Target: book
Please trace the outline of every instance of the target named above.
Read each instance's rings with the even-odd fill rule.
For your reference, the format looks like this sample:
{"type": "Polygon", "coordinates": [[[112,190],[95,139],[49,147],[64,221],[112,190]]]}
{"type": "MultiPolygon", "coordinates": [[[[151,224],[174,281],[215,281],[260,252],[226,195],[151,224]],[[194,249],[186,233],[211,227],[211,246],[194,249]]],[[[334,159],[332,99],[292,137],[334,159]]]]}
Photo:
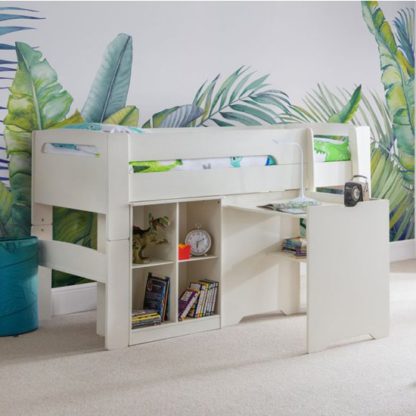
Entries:
{"type": "Polygon", "coordinates": [[[294,200],[271,203],[257,207],[272,210],[295,215],[299,215],[306,214],[308,206],[320,205],[319,201],[312,199],[306,199],[302,200],[294,199],[294,200]]]}
{"type": "Polygon", "coordinates": [[[200,292],[194,304],[191,308],[188,314],[188,317],[197,318],[213,315],[215,310],[217,294],[218,290],[219,282],[208,279],[202,279],[198,281],[190,283],[189,288],[200,292]]]}
{"type": "Polygon", "coordinates": [[[147,280],[143,305],[143,309],[152,309],[157,311],[161,318],[162,322],[167,319],[168,301],[170,277],[162,277],[158,276],[153,273],[149,273],[147,280]]]}
{"type": "Polygon", "coordinates": [[[203,279],[203,281],[209,283],[208,300],[208,304],[206,314],[208,316],[213,315],[215,310],[216,303],[216,299],[219,283],[219,282],[213,280],[207,279],[203,279]]]}
{"type": "Polygon", "coordinates": [[[138,310],[133,310],[132,315],[132,329],[135,329],[146,326],[157,325],[161,323],[161,316],[156,310],[152,309],[140,309],[138,310]]]}
{"type": "Polygon", "coordinates": [[[197,317],[201,317],[205,316],[206,308],[207,304],[208,294],[209,285],[207,282],[199,281],[202,287],[201,288],[203,294],[201,300],[200,299],[201,304],[201,308],[200,309],[199,314],[197,314],[197,317]]]}
{"type": "Polygon", "coordinates": [[[179,320],[183,320],[187,316],[190,311],[190,310],[197,300],[199,294],[199,290],[195,289],[187,288],[182,294],[179,299],[178,310],[178,318],[179,320]]]}
{"type": "Polygon", "coordinates": [[[282,251],[287,252],[293,254],[297,257],[306,257],[307,255],[307,242],[305,238],[301,237],[296,237],[294,238],[288,238],[283,240],[282,247],[282,251]]]}

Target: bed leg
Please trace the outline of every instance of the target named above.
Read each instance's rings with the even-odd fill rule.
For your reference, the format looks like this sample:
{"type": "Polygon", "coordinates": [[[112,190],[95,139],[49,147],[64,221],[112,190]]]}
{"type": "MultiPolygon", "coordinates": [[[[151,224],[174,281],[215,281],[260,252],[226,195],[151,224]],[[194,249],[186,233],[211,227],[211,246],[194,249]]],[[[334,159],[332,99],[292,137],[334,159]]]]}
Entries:
{"type": "Polygon", "coordinates": [[[106,314],[105,307],[106,287],[105,283],[97,282],[97,310],[96,327],[96,331],[97,335],[101,336],[105,336],[105,312],[106,314]]]}
{"type": "MultiPolygon", "coordinates": [[[[52,270],[40,265],[38,271],[38,312],[40,321],[52,319],[52,301],[51,297],[52,293],[52,270]]],[[[42,264],[43,258],[41,240],[52,240],[52,225],[34,225],[31,230],[31,234],[39,238],[39,264],[42,264]]]]}
{"type": "Polygon", "coordinates": [[[105,296],[106,300],[105,313],[106,320],[105,337],[105,347],[108,349],[115,349],[129,346],[130,324],[130,281],[128,278],[130,270],[130,262],[129,239],[124,240],[112,241],[107,242],[108,267],[107,282],[105,286],[105,296]]]}

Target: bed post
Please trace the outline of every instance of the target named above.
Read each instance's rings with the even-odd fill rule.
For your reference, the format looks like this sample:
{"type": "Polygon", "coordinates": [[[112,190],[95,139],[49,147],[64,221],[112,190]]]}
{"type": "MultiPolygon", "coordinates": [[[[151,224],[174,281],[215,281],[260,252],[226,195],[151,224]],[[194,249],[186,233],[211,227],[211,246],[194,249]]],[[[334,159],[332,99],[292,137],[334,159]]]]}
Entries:
{"type": "MultiPolygon", "coordinates": [[[[53,240],[53,206],[35,203],[36,199],[35,188],[33,185],[34,177],[32,174],[31,219],[31,235],[38,237],[39,241],[39,255],[42,255],[41,244],[41,240],[53,240]]],[[[52,315],[52,270],[43,266],[39,266],[38,273],[38,305],[39,321],[51,319],[52,315]]],[[[32,155],[36,147],[36,131],[32,135],[32,155]]],[[[35,172],[35,157],[32,160],[32,172],[35,172]]],[[[42,264],[41,258],[39,262],[39,264],[42,264]]]]}
{"type": "MultiPolygon", "coordinates": [[[[40,256],[42,256],[42,252],[41,248],[42,240],[53,240],[53,228],[52,221],[53,207],[34,203],[32,203],[32,220],[31,235],[38,237],[40,246],[39,251],[40,256]]],[[[39,320],[46,320],[51,319],[52,313],[52,301],[51,297],[52,293],[52,270],[46,267],[39,266],[38,273],[38,304],[39,320]]],[[[42,265],[42,259],[38,262],[42,265]]]]}
{"type": "Polygon", "coordinates": [[[370,128],[367,126],[351,126],[349,135],[350,149],[351,153],[352,173],[354,175],[363,175],[367,177],[369,185],[370,197],[371,195],[371,153],[370,132],[370,128]]]}
{"type": "MultiPolygon", "coordinates": [[[[106,239],[105,248],[107,256],[107,277],[105,291],[105,345],[107,349],[123,348],[129,346],[131,301],[130,296],[130,276],[131,270],[130,247],[129,175],[126,163],[129,159],[128,149],[130,137],[125,134],[107,134],[108,150],[108,198],[105,228],[106,232],[106,239]]],[[[97,294],[101,297],[100,291],[100,287],[97,294]]]]}

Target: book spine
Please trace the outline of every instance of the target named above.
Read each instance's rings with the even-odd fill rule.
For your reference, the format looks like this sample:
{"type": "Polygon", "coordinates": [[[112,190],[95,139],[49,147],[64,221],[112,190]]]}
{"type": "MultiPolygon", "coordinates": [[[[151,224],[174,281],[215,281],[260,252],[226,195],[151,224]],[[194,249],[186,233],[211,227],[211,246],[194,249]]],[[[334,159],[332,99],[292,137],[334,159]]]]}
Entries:
{"type": "Polygon", "coordinates": [[[199,298],[199,300],[196,312],[196,317],[198,318],[202,317],[203,309],[205,303],[206,295],[206,288],[202,283],[201,286],[201,290],[199,298]]]}
{"type": "Polygon", "coordinates": [[[205,282],[201,283],[204,285],[205,289],[205,295],[203,305],[202,304],[201,317],[207,316],[206,315],[207,308],[208,304],[208,298],[209,292],[208,294],[209,288],[209,283],[205,282]]]}
{"type": "Polygon", "coordinates": [[[200,301],[201,295],[201,285],[198,283],[192,282],[189,287],[198,291],[198,295],[197,296],[196,301],[192,307],[188,315],[188,316],[193,318],[197,317],[197,308],[200,301]]]}
{"type": "Polygon", "coordinates": [[[191,308],[194,304],[195,303],[198,296],[198,292],[194,292],[191,297],[186,307],[182,313],[180,317],[180,320],[183,320],[188,314],[191,308]]]}
{"type": "Polygon", "coordinates": [[[212,314],[215,314],[215,309],[216,305],[217,297],[219,286],[219,282],[216,282],[214,288],[213,301],[212,310],[212,314]]]}

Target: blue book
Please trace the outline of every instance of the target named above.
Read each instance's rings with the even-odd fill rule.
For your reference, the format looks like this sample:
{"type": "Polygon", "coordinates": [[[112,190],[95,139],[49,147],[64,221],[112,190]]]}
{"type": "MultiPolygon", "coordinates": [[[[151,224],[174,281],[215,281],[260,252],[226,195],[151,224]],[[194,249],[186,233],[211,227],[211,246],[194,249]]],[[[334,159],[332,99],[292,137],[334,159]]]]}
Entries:
{"type": "Polygon", "coordinates": [[[163,321],[167,319],[167,307],[168,301],[169,287],[170,277],[160,277],[150,273],[148,275],[145,292],[143,308],[146,309],[153,309],[157,311],[161,317],[163,321]]]}

